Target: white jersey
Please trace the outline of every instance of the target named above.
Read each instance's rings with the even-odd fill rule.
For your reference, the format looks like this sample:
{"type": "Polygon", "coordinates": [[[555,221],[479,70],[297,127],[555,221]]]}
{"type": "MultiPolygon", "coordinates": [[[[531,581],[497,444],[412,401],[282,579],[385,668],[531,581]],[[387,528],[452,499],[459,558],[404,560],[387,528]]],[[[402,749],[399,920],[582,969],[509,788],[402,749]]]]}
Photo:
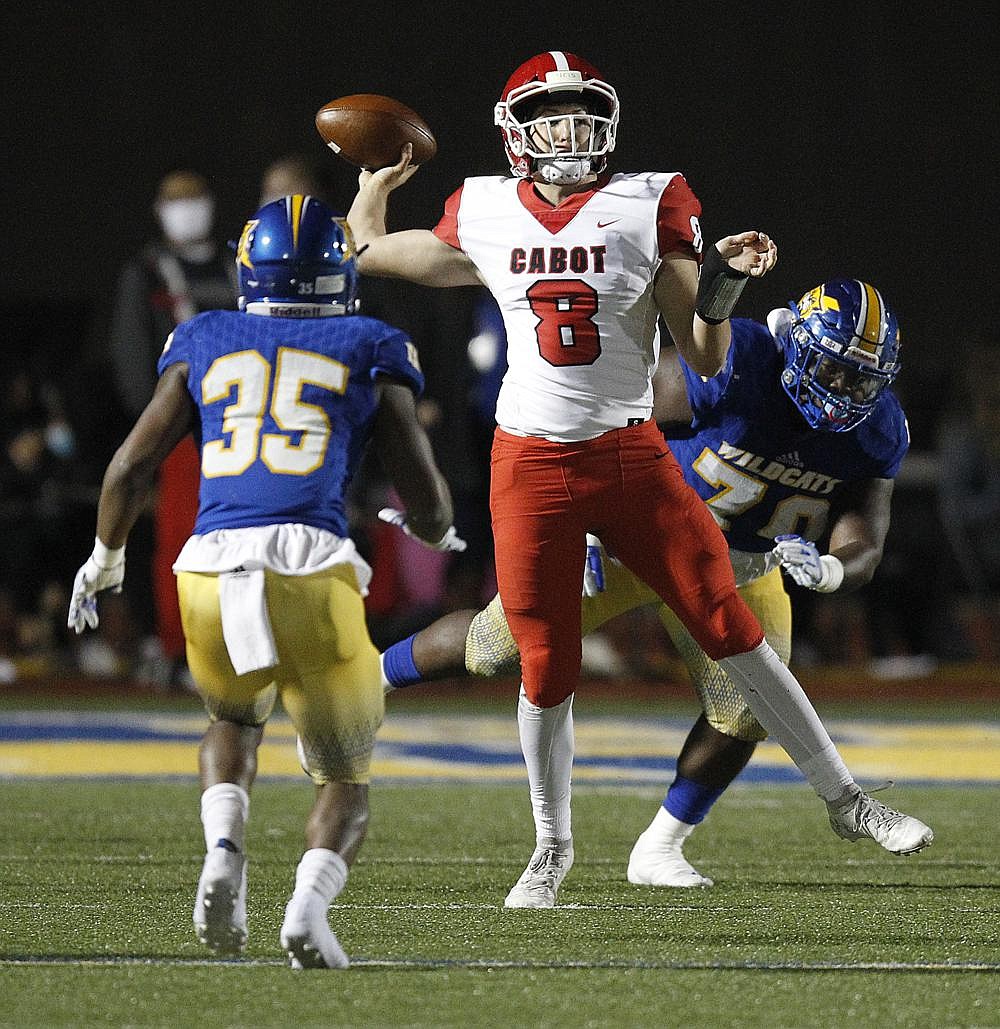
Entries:
{"type": "Polygon", "coordinates": [[[653,295],[653,281],[664,253],[679,251],[700,259],[699,202],[679,173],[632,173],[601,177],[592,189],[574,194],[554,208],[539,196],[529,180],[500,177],[470,177],[450,199],[434,233],[469,256],[498,303],[506,328],[508,368],[497,400],[497,424],[507,432],[562,442],[579,441],[649,419],[652,407],[651,377],[658,357],[657,309],[653,295]]]}

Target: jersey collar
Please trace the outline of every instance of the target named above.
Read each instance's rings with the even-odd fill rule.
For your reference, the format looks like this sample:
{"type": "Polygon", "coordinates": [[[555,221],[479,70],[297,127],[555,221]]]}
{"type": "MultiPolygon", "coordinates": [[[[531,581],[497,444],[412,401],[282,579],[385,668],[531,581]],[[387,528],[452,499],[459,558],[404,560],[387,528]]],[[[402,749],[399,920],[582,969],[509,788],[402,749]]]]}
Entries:
{"type": "Polygon", "coordinates": [[[550,233],[555,234],[564,229],[593,196],[610,181],[610,174],[601,174],[590,189],[572,194],[554,207],[536,192],[531,179],[520,179],[517,188],[518,196],[524,208],[550,233]]]}

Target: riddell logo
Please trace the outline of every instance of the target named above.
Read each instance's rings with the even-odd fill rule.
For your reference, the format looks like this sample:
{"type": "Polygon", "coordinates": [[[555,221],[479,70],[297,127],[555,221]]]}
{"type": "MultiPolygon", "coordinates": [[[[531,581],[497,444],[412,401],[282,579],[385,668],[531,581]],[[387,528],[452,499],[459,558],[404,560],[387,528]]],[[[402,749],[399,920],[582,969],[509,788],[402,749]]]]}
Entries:
{"type": "Polygon", "coordinates": [[[598,220],[597,224],[597,228],[603,228],[614,224],[620,220],[620,218],[616,218],[605,221],[598,220]]]}

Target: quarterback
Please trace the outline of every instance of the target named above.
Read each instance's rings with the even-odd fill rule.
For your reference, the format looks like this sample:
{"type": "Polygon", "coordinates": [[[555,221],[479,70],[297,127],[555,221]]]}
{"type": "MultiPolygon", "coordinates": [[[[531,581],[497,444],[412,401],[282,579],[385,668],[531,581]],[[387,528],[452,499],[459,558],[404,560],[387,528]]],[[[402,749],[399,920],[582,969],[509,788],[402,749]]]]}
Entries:
{"type": "Polygon", "coordinates": [[[97,593],[122,588],[126,538],[141,510],[154,473],[177,442],[193,430],[202,460],[196,528],[175,562],[189,668],[211,719],[200,748],[201,814],[207,850],[192,915],[198,939],[218,953],[239,953],[247,940],[245,828],[263,728],[279,695],[299,734],[300,760],[316,785],[316,795],[279,940],[294,967],[347,967],[348,958],[328,923],[328,907],[341,890],[367,831],[369,770],[375,734],[383,715],[378,655],[367,633],[362,599],[372,574],[348,535],[345,490],[370,439],[409,510],[405,528],[440,549],[463,549],[451,526],[451,497],[416,418],[414,396],[424,387],[414,348],[402,331],[356,313],[357,272],[353,240],[342,219],[315,198],[293,194],[263,206],[244,227],[236,258],[241,292],[240,311],[207,311],[176,328],[163,347],[156,393],[107,468],[98,502],[96,548],[75,579],[68,621],[77,632],[98,626],[97,593]]]}
{"type": "MultiPolygon", "coordinates": [[[[695,373],[713,378],[726,362],[731,340],[729,316],[747,279],[764,275],[776,262],[776,245],[756,230],[726,237],[702,252],[699,202],[680,173],[608,173],[605,166],[616,141],[620,107],[615,90],[592,65],[572,54],[554,50],[528,59],[509,79],[494,110],[513,174],[470,178],[451,196],[436,229],[384,234],[388,195],[413,174],[408,146],[395,167],[363,173],[348,219],[363,249],[361,271],[439,286],[486,284],[501,308],[508,340],[508,369],[499,394],[491,466],[491,507],[499,596],[521,659],[522,685],[518,706],[519,734],[528,774],[537,848],[504,902],[510,907],[550,907],[573,860],[570,795],[573,748],[572,701],[581,663],[579,574],[589,533],[597,534],[618,560],[669,605],[709,656],[722,663],[760,722],[785,748],[848,833],[867,825],[871,801],[857,786],[804,693],[764,638],[760,624],[737,592],[724,536],[683,475],[652,418],[652,375],[659,354],[658,319],[661,315],[682,358],[695,373]]],[[[896,851],[921,849],[932,835],[924,824],[894,811],[891,829],[879,820],[880,843],[896,851]]]]}
{"type": "MultiPolygon", "coordinates": [[[[712,379],[692,374],[669,348],[662,353],[656,376],[654,413],[688,482],[704,500],[727,539],[739,591],[764,628],[768,640],[786,664],[791,652],[791,608],[778,565],[801,586],[826,593],[856,589],[869,582],[880,560],[889,521],[893,480],[909,445],[905,417],[890,386],[900,367],[898,321],[876,288],[856,280],[832,279],[768,318],[768,327],[745,319],[732,319],[732,343],[725,367],[712,379]],[[821,556],[817,543],[828,538],[829,551],[821,556]]],[[[682,844],[743,767],[766,734],[723,669],[704,652],[669,608],[625,567],[604,555],[597,569],[586,569],[581,628],[585,635],[619,614],[647,604],[657,604],[660,617],[687,667],[703,709],[677,760],[677,775],[655,819],[634,846],[626,873],[632,883],[673,887],[711,886],[713,882],[685,859],[682,844]]],[[[519,656],[498,597],[481,612],[455,611],[385,651],[382,667],[387,691],[452,674],[509,675],[519,671],[519,656]]]]}

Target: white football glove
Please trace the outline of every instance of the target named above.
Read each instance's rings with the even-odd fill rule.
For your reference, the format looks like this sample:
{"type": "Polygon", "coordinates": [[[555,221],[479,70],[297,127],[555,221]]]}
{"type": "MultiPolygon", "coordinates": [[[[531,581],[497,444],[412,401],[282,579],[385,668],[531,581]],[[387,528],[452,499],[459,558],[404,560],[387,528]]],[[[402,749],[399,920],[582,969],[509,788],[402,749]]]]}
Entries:
{"type": "Polygon", "coordinates": [[[405,513],[390,507],[385,507],[378,512],[378,518],[390,524],[400,527],[405,534],[430,549],[441,552],[463,552],[467,546],[466,541],[457,536],[454,526],[450,526],[441,539],[436,542],[430,542],[413,533],[407,523],[405,513]]]}
{"type": "Polygon", "coordinates": [[[121,593],[125,569],[125,548],[109,549],[99,539],[95,539],[95,548],[85,564],[80,568],[75,577],[70,604],[67,625],[78,634],[82,633],[85,627],[96,628],[99,622],[97,607],[97,593],[108,590],[116,593],[121,593]]]}
{"type": "Polygon", "coordinates": [[[780,561],[782,567],[798,585],[820,592],[829,593],[840,587],[844,577],[843,563],[833,555],[820,555],[816,544],[798,535],[787,534],[775,537],[775,545],[773,552],[780,561]]]}
{"type": "Polygon", "coordinates": [[[599,539],[595,536],[588,533],[586,537],[587,545],[585,566],[584,570],[582,596],[593,597],[605,591],[605,582],[603,562],[603,549],[599,539]]]}

